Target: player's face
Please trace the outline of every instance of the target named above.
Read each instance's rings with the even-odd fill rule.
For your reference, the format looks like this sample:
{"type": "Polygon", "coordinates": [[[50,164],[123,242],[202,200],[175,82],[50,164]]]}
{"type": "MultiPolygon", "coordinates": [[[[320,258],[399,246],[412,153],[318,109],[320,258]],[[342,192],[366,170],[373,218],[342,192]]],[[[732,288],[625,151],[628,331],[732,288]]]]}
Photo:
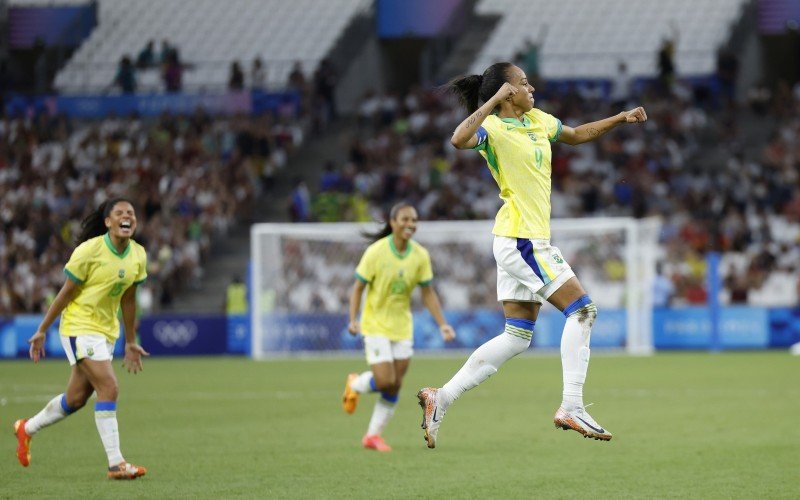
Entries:
{"type": "Polygon", "coordinates": [[[533,94],[535,90],[533,86],[528,81],[527,77],[522,69],[516,66],[512,66],[508,71],[507,76],[507,81],[519,90],[512,99],[512,104],[526,112],[533,108],[534,104],[533,94]]]}
{"type": "Polygon", "coordinates": [[[418,218],[416,210],[412,207],[402,207],[397,213],[395,218],[390,221],[390,223],[394,235],[398,236],[405,240],[411,239],[416,230],[418,218]]]}
{"type": "Polygon", "coordinates": [[[135,231],[137,222],[133,206],[130,203],[122,201],[115,204],[112,208],[108,216],[105,220],[105,224],[108,229],[111,236],[115,236],[121,238],[128,238],[132,237],[135,231]]]}

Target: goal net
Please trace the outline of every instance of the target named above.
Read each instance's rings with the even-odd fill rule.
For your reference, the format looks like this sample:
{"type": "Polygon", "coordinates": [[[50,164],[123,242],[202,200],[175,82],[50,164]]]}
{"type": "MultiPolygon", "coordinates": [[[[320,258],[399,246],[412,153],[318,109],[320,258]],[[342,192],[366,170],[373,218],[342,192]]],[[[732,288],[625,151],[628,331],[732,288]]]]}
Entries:
{"type": "MultiPolygon", "coordinates": [[[[356,353],[362,349],[362,340],[347,333],[349,298],[354,280],[354,270],[369,242],[361,236],[361,231],[377,229],[374,225],[343,223],[312,223],[308,224],[257,224],[251,227],[252,355],[255,359],[292,355],[356,353]]],[[[555,219],[552,224],[552,244],[558,247],[599,309],[599,314],[592,333],[592,348],[624,349],[633,354],[652,353],[652,283],[655,276],[659,222],[653,219],[637,220],[630,218],[588,218],[584,219],[555,219]]],[[[414,239],[429,250],[433,266],[434,282],[448,321],[456,330],[458,339],[445,345],[432,318],[422,306],[418,291],[413,294],[415,350],[472,349],[501,332],[504,326],[502,310],[496,299],[496,267],[492,252],[492,221],[421,221],[414,239]]],[[[564,315],[546,303],[537,320],[532,344],[534,349],[550,349],[559,347],[564,315]]]]}

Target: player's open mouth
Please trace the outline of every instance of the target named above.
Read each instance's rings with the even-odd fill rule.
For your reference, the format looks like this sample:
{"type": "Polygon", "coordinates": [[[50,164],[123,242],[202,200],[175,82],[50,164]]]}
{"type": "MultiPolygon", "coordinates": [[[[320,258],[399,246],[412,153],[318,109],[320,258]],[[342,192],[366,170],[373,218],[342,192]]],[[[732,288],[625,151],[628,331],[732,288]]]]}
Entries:
{"type": "Polygon", "coordinates": [[[129,221],[124,221],[120,223],[120,229],[125,230],[130,230],[132,226],[132,223],[129,221]]]}

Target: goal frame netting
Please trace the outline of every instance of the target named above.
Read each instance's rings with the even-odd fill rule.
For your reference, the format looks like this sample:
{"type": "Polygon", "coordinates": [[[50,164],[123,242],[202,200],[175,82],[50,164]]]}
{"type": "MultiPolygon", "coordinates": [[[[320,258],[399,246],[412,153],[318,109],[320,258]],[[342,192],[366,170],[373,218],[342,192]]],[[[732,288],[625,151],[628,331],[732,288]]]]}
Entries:
{"type": "MultiPolygon", "coordinates": [[[[624,261],[624,303],[626,332],[623,351],[635,355],[647,355],[653,353],[652,318],[653,301],[652,284],[655,278],[660,222],[658,218],[638,219],[623,217],[600,217],[600,218],[554,219],[552,223],[552,244],[559,247],[559,239],[568,238],[577,239],[617,233],[625,236],[620,258],[624,261]]],[[[265,349],[270,321],[274,311],[265,314],[262,304],[275,300],[274,294],[283,292],[268,289],[267,285],[280,282],[285,258],[281,247],[282,237],[306,241],[340,243],[360,242],[363,251],[369,243],[359,235],[364,231],[374,231],[377,226],[373,223],[260,223],[251,226],[251,264],[250,268],[251,312],[251,356],[255,359],[309,355],[332,355],[343,354],[340,350],[265,349]]],[[[491,254],[491,231],[494,220],[476,221],[421,221],[414,239],[426,246],[428,242],[453,243],[468,241],[473,244],[485,245],[486,251],[491,254]]],[[[353,259],[352,266],[354,271],[360,254],[353,259]]],[[[436,255],[431,252],[434,263],[434,274],[436,274],[436,255]]],[[[602,290],[590,290],[590,295],[598,295],[602,290]]],[[[346,316],[349,312],[344,307],[339,313],[346,316]]],[[[284,314],[293,312],[284,310],[284,314]]]]}

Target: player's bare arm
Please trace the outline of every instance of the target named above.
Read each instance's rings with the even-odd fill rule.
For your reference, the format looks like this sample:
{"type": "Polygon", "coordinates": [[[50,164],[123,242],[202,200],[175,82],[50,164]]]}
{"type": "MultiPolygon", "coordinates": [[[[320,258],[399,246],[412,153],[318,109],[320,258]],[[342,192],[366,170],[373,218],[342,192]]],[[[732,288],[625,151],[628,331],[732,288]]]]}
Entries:
{"type": "Polygon", "coordinates": [[[452,326],[447,323],[442,312],[441,304],[437,294],[433,287],[429,285],[421,288],[422,298],[423,303],[430,312],[439,327],[442,338],[446,341],[453,340],[456,336],[455,331],[452,326]]]}
{"type": "Polygon", "coordinates": [[[80,290],[79,285],[67,277],[64,284],[58,293],[34,335],[27,341],[30,345],[29,352],[30,358],[36,363],[45,356],[44,343],[47,331],[54,322],[60,315],[63,310],[74,298],[80,290]]]}
{"type": "Polygon", "coordinates": [[[141,356],[149,356],[149,353],[136,343],[136,334],[134,326],[135,322],[136,300],[136,285],[131,285],[124,293],[120,301],[124,325],[125,343],[125,350],[123,364],[129,372],[136,374],[143,369],[141,356]]]}
{"type": "Polygon", "coordinates": [[[561,133],[559,137],[559,141],[567,144],[574,145],[580,144],[594,140],[598,138],[620,125],[628,123],[644,123],[647,119],[647,115],[643,107],[638,107],[631,110],[622,112],[616,115],[598,121],[587,123],[575,128],[564,125],[561,133]]]}
{"type": "Polygon", "coordinates": [[[360,323],[358,319],[358,316],[360,309],[363,292],[366,286],[362,281],[356,279],[351,293],[350,304],[349,317],[348,332],[352,335],[358,335],[361,331],[360,323]]]}
{"type": "Polygon", "coordinates": [[[474,147],[478,144],[478,139],[476,135],[478,129],[489,114],[504,100],[512,97],[520,90],[506,81],[490,100],[486,102],[467,118],[459,124],[455,130],[451,139],[451,144],[458,149],[469,149],[474,147]]]}

